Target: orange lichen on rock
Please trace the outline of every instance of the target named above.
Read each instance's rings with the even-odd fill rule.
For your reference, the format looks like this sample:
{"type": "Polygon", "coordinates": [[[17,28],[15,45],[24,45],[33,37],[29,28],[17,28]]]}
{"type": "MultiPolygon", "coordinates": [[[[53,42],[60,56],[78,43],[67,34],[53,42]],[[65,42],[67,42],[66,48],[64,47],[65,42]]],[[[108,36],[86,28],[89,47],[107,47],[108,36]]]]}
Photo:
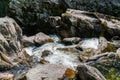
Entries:
{"type": "Polygon", "coordinates": [[[64,78],[74,78],[75,76],[75,71],[69,68],[67,69],[66,70],[64,76],[64,78]]]}

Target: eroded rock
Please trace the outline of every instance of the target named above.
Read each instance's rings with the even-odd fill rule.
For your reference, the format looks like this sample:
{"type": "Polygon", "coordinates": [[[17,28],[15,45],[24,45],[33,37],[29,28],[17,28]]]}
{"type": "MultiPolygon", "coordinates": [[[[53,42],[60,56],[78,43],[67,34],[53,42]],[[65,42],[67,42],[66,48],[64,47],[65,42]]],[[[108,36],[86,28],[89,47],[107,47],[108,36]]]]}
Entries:
{"type": "Polygon", "coordinates": [[[95,68],[84,64],[80,64],[77,69],[78,71],[79,76],[81,80],[106,80],[104,76],[95,68]]]}

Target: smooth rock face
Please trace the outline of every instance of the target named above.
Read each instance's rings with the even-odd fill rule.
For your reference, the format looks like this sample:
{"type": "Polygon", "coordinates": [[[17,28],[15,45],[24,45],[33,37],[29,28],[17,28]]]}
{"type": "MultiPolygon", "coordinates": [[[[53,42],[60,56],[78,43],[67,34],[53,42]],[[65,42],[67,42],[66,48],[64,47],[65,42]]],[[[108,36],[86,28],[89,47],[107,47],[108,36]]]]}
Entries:
{"type": "Polygon", "coordinates": [[[106,80],[102,74],[95,68],[84,64],[80,64],[77,69],[78,71],[79,76],[81,80],[106,80]]]}
{"type": "Polygon", "coordinates": [[[27,80],[40,80],[44,79],[49,80],[58,80],[62,78],[63,78],[63,76],[67,68],[65,66],[59,65],[49,64],[45,64],[47,65],[37,65],[36,67],[29,70],[26,76],[27,78],[27,80]],[[49,79],[46,79],[47,78],[49,79]]]}
{"type": "Polygon", "coordinates": [[[61,25],[55,29],[57,29],[58,36],[59,35],[63,40],[63,38],[76,36],[83,37],[88,37],[101,36],[105,36],[106,38],[110,38],[114,36],[120,36],[120,21],[118,19],[111,16],[109,16],[93,12],[81,11],[79,10],[69,9],[65,12],[67,13],[62,14],[61,25]]]}
{"type": "Polygon", "coordinates": [[[37,34],[36,33],[34,40],[34,42],[40,45],[41,45],[48,42],[54,42],[53,39],[52,39],[48,36],[45,34],[41,32],[37,34]]]}
{"type": "Polygon", "coordinates": [[[120,14],[120,1],[118,0],[64,0],[67,5],[71,8],[82,10],[91,11],[103,13],[116,16],[120,16],[119,12],[120,14]]]}

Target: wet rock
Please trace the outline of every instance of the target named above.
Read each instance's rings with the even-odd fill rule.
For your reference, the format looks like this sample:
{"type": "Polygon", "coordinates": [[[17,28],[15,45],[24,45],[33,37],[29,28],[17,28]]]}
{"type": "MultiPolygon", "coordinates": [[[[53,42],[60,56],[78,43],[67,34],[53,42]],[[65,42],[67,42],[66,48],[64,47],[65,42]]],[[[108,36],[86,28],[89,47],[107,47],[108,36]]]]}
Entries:
{"type": "Polygon", "coordinates": [[[73,37],[71,38],[64,38],[62,41],[67,44],[75,44],[80,43],[78,42],[82,39],[78,37],[73,37]]]}
{"type": "Polygon", "coordinates": [[[58,35],[62,38],[60,39],[66,38],[67,36],[67,38],[75,36],[84,37],[88,37],[103,36],[107,38],[110,38],[114,36],[119,36],[120,34],[120,23],[119,19],[115,18],[115,17],[102,14],[95,12],[80,11],[80,10],[69,9],[64,13],[62,14],[61,23],[61,25],[55,29],[57,29],[57,31],[58,35]]]}
{"type": "Polygon", "coordinates": [[[54,54],[52,52],[48,50],[44,50],[42,53],[41,57],[45,57],[51,54],[54,54]]]}
{"type": "Polygon", "coordinates": [[[69,47],[61,48],[57,48],[57,50],[58,50],[66,52],[79,53],[82,51],[82,48],[78,46],[74,46],[76,47],[69,47]]]}
{"type": "Polygon", "coordinates": [[[13,74],[5,73],[0,73],[0,80],[14,80],[14,75],[13,74]]]}
{"type": "Polygon", "coordinates": [[[46,65],[37,65],[36,67],[29,70],[26,76],[28,80],[40,80],[48,78],[47,80],[51,80],[49,79],[54,80],[58,80],[62,78],[64,77],[62,76],[66,73],[64,72],[68,69],[64,66],[60,65],[48,64],[44,64],[46,65]]]}
{"type": "Polygon", "coordinates": [[[47,35],[41,32],[37,34],[36,34],[34,38],[34,42],[39,45],[40,45],[50,42],[54,42],[54,40],[52,39],[47,35]]]}
{"type": "Polygon", "coordinates": [[[104,76],[95,68],[84,64],[80,64],[77,68],[79,76],[80,79],[83,80],[106,80],[104,76]]]}
{"type": "Polygon", "coordinates": [[[43,59],[40,60],[41,65],[42,64],[46,64],[50,62],[48,61],[43,58],[43,59]]]}
{"type": "Polygon", "coordinates": [[[116,47],[114,44],[112,44],[103,37],[100,37],[99,42],[98,49],[102,51],[100,52],[115,52],[117,48],[116,47]]]}

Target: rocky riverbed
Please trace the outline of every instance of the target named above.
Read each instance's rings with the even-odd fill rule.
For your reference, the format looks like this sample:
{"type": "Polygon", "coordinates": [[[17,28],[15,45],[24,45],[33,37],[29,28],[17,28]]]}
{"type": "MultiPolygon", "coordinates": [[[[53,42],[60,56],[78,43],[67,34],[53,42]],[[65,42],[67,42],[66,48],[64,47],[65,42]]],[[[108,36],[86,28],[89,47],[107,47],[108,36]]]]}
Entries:
{"type": "Polygon", "coordinates": [[[77,0],[71,1],[73,0],[13,0],[9,3],[8,10],[8,16],[0,18],[0,80],[120,80],[120,23],[119,13],[120,4],[119,0],[115,0],[113,1],[109,0],[105,0],[104,2],[96,0],[85,1],[81,0],[81,1],[77,0]],[[117,9],[116,13],[114,11],[117,9]]]}

